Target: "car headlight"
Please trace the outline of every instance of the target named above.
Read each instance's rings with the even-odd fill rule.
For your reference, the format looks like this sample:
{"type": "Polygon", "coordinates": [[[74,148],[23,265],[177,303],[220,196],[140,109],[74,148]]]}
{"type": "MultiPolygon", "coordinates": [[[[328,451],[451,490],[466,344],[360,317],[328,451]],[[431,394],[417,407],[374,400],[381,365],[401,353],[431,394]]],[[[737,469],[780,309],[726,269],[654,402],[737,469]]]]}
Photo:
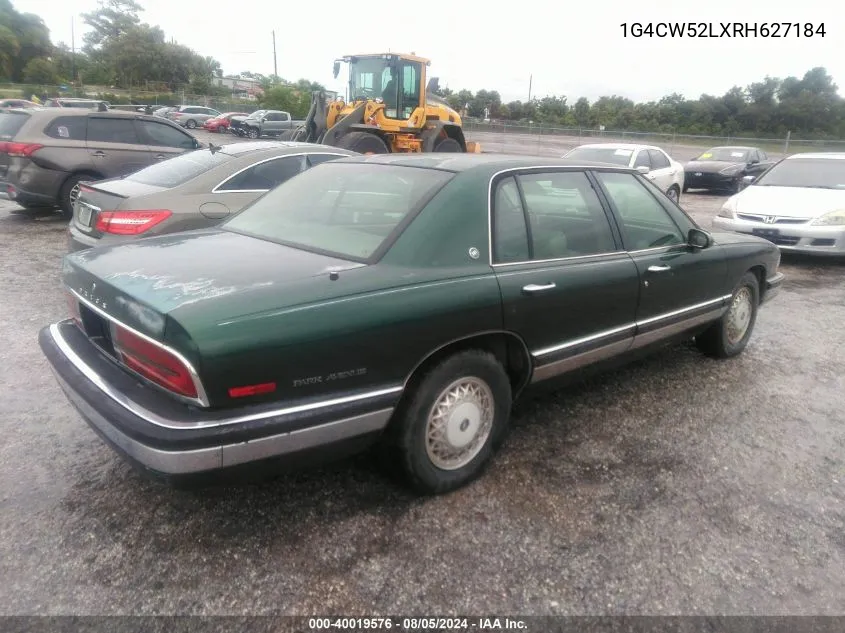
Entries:
{"type": "Polygon", "coordinates": [[[719,173],[723,175],[734,175],[739,173],[742,169],[742,165],[732,165],[723,169],[719,173]]]}
{"type": "Polygon", "coordinates": [[[810,223],[813,225],[840,226],[845,225],[845,209],[840,209],[823,215],[810,223]]]}
{"type": "Polygon", "coordinates": [[[736,196],[732,196],[724,203],[717,215],[720,217],[731,219],[736,219],[736,196]]]}

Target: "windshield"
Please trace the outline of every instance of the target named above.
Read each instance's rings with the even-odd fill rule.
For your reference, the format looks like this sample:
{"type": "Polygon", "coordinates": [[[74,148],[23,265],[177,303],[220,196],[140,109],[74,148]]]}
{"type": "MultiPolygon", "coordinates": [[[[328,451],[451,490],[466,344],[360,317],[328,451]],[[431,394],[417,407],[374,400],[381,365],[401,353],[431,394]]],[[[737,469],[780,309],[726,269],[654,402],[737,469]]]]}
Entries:
{"type": "Polygon", "coordinates": [[[805,187],[814,188],[845,189],[845,159],[809,159],[794,158],[781,161],[752,184],[759,186],[805,187]]]}
{"type": "Polygon", "coordinates": [[[264,110],[259,110],[250,114],[245,118],[250,119],[254,119],[258,118],[268,111],[264,110]]]}
{"type": "Polygon", "coordinates": [[[127,176],[124,180],[166,188],[180,185],[198,176],[211,169],[232,159],[230,155],[217,151],[205,149],[185,153],[152,165],[127,176]]]}
{"type": "Polygon", "coordinates": [[[600,162],[624,166],[628,166],[634,150],[609,147],[596,148],[584,147],[577,147],[565,155],[566,159],[575,159],[594,162],[600,162]]]}
{"type": "MultiPolygon", "coordinates": [[[[362,58],[350,63],[350,100],[382,98],[385,88],[395,73],[395,69],[391,69],[391,61],[379,58],[362,58]]],[[[393,86],[397,85],[394,79],[393,86]]]]}
{"type": "Polygon", "coordinates": [[[431,169],[369,164],[327,162],[297,175],[264,195],[224,224],[223,228],[301,249],[358,261],[366,261],[383,245],[406,216],[420,207],[452,177],[452,173],[431,169]]]}
{"type": "Polygon", "coordinates": [[[743,148],[725,147],[716,147],[708,150],[693,160],[704,161],[721,161],[739,163],[748,161],[749,152],[743,148]]]}
{"type": "Polygon", "coordinates": [[[5,113],[0,113],[0,140],[12,140],[24,124],[29,119],[29,114],[22,112],[9,112],[5,113]]]}

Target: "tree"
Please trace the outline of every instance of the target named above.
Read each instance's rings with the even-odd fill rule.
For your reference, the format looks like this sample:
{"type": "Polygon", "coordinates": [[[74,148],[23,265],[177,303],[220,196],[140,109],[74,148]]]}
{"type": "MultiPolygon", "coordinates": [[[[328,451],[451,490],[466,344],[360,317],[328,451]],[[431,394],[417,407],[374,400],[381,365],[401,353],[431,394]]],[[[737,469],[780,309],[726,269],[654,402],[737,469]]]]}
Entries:
{"type": "Polygon", "coordinates": [[[92,30],[84,36],[84,49],[88,52],[99,48],[110,41],[115,41],[134,27],[140,26],[140,19],[138,15],[143,9],[135,0],[98,0],[98,8],[93,11],[81,14],[84,21],[92,30]]]}
{"type": "Polygon", "coordinates": [[[33,59],[41,57],[49,57],[52,51],[52,46],[49,35],[49,31],[41,18],[37,15],[17,12],[8,0],[0,0],[0,76],[15,82],[23,81],[23,71],[27,64],[33,59]]]}
{"type": "Polygon", "coordinates": [[[29,61],[23,70],[23,78],[26,83],[45,85],[55,85],[61,83],[62,79],[58,72],[56,65],[54,62],[45,58],[36,58],[29,61]]]}

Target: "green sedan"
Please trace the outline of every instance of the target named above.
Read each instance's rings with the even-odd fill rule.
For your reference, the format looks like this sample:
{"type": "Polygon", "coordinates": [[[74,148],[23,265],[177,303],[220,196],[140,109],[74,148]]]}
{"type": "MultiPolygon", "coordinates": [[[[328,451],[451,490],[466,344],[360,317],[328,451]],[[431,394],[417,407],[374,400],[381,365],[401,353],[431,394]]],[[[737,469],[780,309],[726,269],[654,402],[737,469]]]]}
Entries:
{"type": "Polygon", "coordinates": [[[64,392],[97,433],[130,461],[156,473],[176,477],[254,466],[267,460],[295,463],[316,453],[346,454],[373,446],[400,466],[410,484],[423,493],[440,493],[460,487],[479,475],[506,436],[513,400],[535,383],[619,360],[659,345],[693,337],[704,355],[725,358],[740,354],[750,339],[760,305],[775,295],[782,281],[777,246],[753,236],[707,233],[634,169],[556,159],[465,154],[357,156],[324,163],[287,180],[218,227],[139,240],[130,244],[90,249],[65,256],[62,273],[71,317],[42,329],[39,341],[64,392]]]}

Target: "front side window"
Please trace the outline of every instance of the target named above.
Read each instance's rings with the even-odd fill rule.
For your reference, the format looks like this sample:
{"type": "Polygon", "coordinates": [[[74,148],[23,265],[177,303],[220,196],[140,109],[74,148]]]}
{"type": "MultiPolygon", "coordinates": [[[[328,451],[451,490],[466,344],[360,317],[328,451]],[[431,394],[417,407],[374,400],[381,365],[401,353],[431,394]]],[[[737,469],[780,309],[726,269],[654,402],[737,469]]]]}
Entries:
{"type": "Polygon", "coordinates": [[[627,250],[632,251],[686,243],[682,232],[668,213],[636,175],[628,173],[596,172],[596,176],[605,188],[619,216],[623,237],[627,250]]]}
{"type": "Polygon", "coordinates": [[[404,228],[403,222],[419,209],[455,175],[441,170],[388,165],[329,162],[316,169],[310,169],[276,187],[222,225],[226,229],[308,251],[323,253],[355,261],[368,261],[396,233],[404,228]]]}
{"type": "Polygon", "coordinates": [[[641,150],[638,154],[634,166],[635,168],[640,167],[645,167],[652,168],[651,161],[647,150],[641,150]]]}
{"type": "Polygon", "coordinates": [[[153,121],[143,120],[138,122],[143,134],[147,137],[147,141],[150,145],[186,149],[194,149],[194,138],[169,125],[153,121]]]}

